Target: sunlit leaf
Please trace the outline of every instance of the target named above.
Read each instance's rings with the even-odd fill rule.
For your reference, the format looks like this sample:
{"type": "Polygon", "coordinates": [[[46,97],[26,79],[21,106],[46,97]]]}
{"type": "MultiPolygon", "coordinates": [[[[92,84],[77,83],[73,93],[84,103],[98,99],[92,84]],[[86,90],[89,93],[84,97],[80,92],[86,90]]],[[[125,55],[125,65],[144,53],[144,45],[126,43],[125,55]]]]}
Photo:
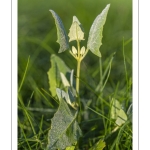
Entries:
{"type": "Polygon", "coordinates": [[[70,31],[68,35],[70,39],[69,38],[69,42],[76,40],[78,41],[83,40],[84,40],[84,33],[79,25],[77,21],[74,21],[71,26],[70,29],[70,31]]]}
{"type": "Polygon", "coordinates": [[[68,37],[66,33],[66,31],[62,22],[59,16],[52,10],[49,11],[52,13],[52,14],[55,20],[55,22],[57,30],[57,37],[58,37],[57,41],[60,45],[59,53],[63,52],[68,49],[69,49],[69,42],[68,37]]]}
{"type": "Polygon", "coordinates": [[[92,25],[90,29],[88,40],[87,47],[91,52],[100,57],[101,57],[101,53],[100,53],[99,49],[102,44],[102,37],[103,37],[102,35],[103,27],[105,23],[107,15],[110,5],[109,3],[102,12],[102,13],[97,16],[92,25]]]}
{"type": "Polygon", "coordinates": [[[73,22],[77,22],[79,26],[80,26],[82,31],[84,32],[83,26],[82,25],[76,16],[73,16],[73,22]]]}
{"type": "Polygon", "coordinates": [[[51,128],[48,135],[48,141],[47,150],[54,150],[59,149],[61,150],[66,148],[67,147],[73,146],[78,140],[79,138],[82,134],[81,130],[77,122],[76,121],[77,112],[72,113],[67,104],[64,100],[65,99],[59,98],[60,102],[58,110],[55,114],[53,118],[51,120],[51,128]]]}

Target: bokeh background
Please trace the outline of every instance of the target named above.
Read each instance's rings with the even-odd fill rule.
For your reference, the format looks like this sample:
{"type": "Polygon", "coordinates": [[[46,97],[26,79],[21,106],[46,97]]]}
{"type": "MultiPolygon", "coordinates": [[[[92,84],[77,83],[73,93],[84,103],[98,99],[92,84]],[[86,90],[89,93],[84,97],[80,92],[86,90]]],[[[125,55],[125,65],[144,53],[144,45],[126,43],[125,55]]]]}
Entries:
{"type": "MultiPolygon", "coordinates": [[[[55,54],[62,58],[71,69],[76,68],[76,61],[72,58],[68,52],[58,54],[59,46],[56,42],[57,38],[57,33],[56,28],[53,17],[49,11],[50,8],[55,11],[59,15],[62,20],[67,32],[68,32],[72,22],[73,15],[77,16],[79,20],[82,24],[84,28],[85,32],[85,42],[82,44],[86,44],[90,28],[96,16],[103,10],[105,6],[109,3],[111,4],[106,22],[104,27],[103,34],[102,45],[100,49],[102,56],[102,60],[104,60],[110,56],[114,52],[116,52],[113,62],[112,71],[109,80],[111,80],[112,85],[117,83],[118,79],[123,77],[124,73],[122,45],[123,41],[128,42],[125,46],[125,52],[128,70],[131,74],[132,68],[132,27],[132,0],[93,0],[95,1],[87,0],[73,0],[69,1],[65,0],[31,0],[33,1],[25,0],[19,0],[18,3],[18,84],[20,84],[25,68],[27,60],[30,55],[30,61],[28,71],[24,85],[25,90],[22,90],[24,96],[29,96],[31,91],[35,90],[36,86],[48,89],[48,83],[47,72],[50,67],[50,58],[51,54],[55,54]]],[[[90,51],[83,62],[81,75],[88,68],[88,72],[94,79],[97,84],[96,78],[99,73],[100,72],[96,71],[99,65],[99,59],[95,56],[90,51]]]]}
{"type": "MultiPolygon", "coordinates": [[[[107,4],[111,4],[108,14],[106,22],[104,26],[102,43],[103,43],[100,49],[102,56],[102,61],[104,69],[107,64],[103,63],[107,59],[115,52],[114,58],[112,64],[112,68],[108,82],[105,89],[105,93],[109,95],[113,92],[119,82],[120,94],[126,82],[125,77],[124,65],[123,52],[123,38],[125,43],[124,49],[125,51],[126,63],[128,72],[128,76],[132,77],[132,0],[64,0],[19,0],[18,3],[18,86],[19,86],[23,77],[24,72],[27,62],[29,56],[30,56],[30,60],[26,76],[21,90],[19,94],[25,105],[27,105],[30,99],[30,106],[33,108],[43,108],[45,109],[50,107],[44,97],[38,91],[42,88],[49,92],[49,87],[47,73],[51,65],[50,62],[50,57],[53,53],[62,58],[68,67],[72,69],[76,69],[76,62],[73,58],[68,51],[58,54],[59,44],[56,42],[57,38],[57,33],[55,24],[54,19],[49,11],[50,8],[55,11],[60,17],[68,34],[71,25],[73,16],[77,16],[83,27],[85,32],[85,40],[82,44],[86,46],[89,32],[91,26],[94,20],[98,14],[100,14],[107,4]],[[35,93],[32,95],[33,91],[35,93]]],[[[88,54],[85,58],[82,64],[81,69],[81,78],[90,85],[93,89],[99,82],[99,58],[88,51],[88,54]]],[[[19,118],[23,120],[23,114],[21,110],[19,110],[18,113],[19,118]]],[[[88,92],[81,92],[82,97],[89,97],[88,92]]],[[[35,120],[40,118],[41,114],[35,111],[34,114],[36,113],[35,120]]],[[[86,91],[84,84],[81,84],[80,90],[86,91]]],[[[50,119],[53,114],[44,114],[45,116],[47,115],[46,119],[50,119]]],[[[49,122],[45,123],[45,129],[49,126],[49,122]]],[[[54,103],[51,98],[47,98],[54,103]]]]}

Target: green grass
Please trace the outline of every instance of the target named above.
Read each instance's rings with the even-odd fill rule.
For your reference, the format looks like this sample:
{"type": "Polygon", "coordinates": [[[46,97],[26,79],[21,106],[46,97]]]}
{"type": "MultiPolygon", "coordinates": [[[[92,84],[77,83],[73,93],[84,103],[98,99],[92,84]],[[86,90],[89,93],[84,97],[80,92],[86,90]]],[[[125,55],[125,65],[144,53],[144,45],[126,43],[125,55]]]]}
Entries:
{"type": "Polygon", "coordinates": [[[52,97],[49,88],[47,73],[51,65],[50,62],[50,55],[55,54],[63,60],[69,68],[74,69],[76,74],[76,61],[72,59],[73,57],[67,52],[58,55],[59,46],[56,42],[57,38],[55,25],[49,9],[53,9],[61,18],[66,29],[69,29],[72,22],[72,16],[76,15],[83,25],[85,30],[85,37],[87,41],[88,32],[92,23],[95,18],[108,3],[111,3],[111,5],[106,22],[104,27],[102,45],[101,50],[102,56],[101,60],[90,52],[89,52],[81,64],[80,92],[82,115],[80,125],[83,132],[83,136],[78,143],[81,150],[87,150],[100,139],[104,139],[106,146],[104,150],[132,150],[132,118],[131,113],[128,113],[128,120],[121,127],[117,128],[114,120],[111,119],[112,98],[117,99],[122,105],[123,110],[127,113],[131,111],[129,108],[132,103],[132,2],[128,0],[114,0],[110,1],[106,0],[99,1],[83,0],[81,1],[77,0],[67,1],[55,0],[57,1],[23,0],[18,2],[18,149],[44,150],[48,141],[47,138],[48,132],[51,126],[51,120],[58,107],[58,100],[56,97],[52,97]]]}

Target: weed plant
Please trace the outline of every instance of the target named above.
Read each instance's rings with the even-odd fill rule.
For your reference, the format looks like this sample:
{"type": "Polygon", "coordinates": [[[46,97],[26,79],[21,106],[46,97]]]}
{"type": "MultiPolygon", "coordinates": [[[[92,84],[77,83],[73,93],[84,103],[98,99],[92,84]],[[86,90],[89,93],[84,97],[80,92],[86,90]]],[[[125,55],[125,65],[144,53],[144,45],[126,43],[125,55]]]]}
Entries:
{"type": "MultiPolygon", "coordinates": [[[[57,41],[60,45],[60,49],[57,44],[55,50],[48,45],[49,38],[53,40],[52,44],[55,45],[56,30],[51,30],[45,38],[42,34],[43,40],[33,37],[31,32],[25,39],[19,37],[19,47],[23,47],[20,43],[24,45],[29,49],[36,49],[36,51],[31,51],[34,55],[23,57],[24,53],[19,51],[19,57],[18,61],[19,65],[18,72],[18,128],[18,149],[27,149],[31,150],[35,149],[40,150],[44,149],[53,150],[57,149],[74,150],[132,150],[132,93],[131,62],[130,58],[126,53],[126,48],[130,48],[131,38],[122,37],[120,51],[121,56],[118,55],[118,51],[108,52],[110,48],[107,45],[103,56],[104,49],[101,48],[102,42],[102,37],[105,38],[106,34],[103,34],[103,29],[108,27],[104,25],[109,19],[109,12],[112,6],[108,5],[103,10],[94,21],[88,34],[87,29],[83,29],[84,25],[81,25],[82,19],[79,20],[75,15],[74,17],[68,35],[60,18],[55,11],[51,10],[50,11],[55,21],[57,32],[57,41]],[[117,66],[115,60],[119,56],[120,60],[117,66]],[[48,54],[44,56],[43,49],[47,50],[48,54]],[[37,60],[35,68],[33,67],[35,60],[37,60]],[[33,43],[26,46],[26,42],[33,43]],[[40,60],[35,58],[40,55],[40,60]],[[118,76],[120,72],[122,72],[121,77],[118,76]],[[37,70],[37,66],[40,66],[39,70],[37,70]],[[114,78],[115,74],[119,78],[114,78]],[[50,65],[44,66],[46,63],[50,65]],[[38,47],[34,45],[39,45],[38,47]]],[[[26,30],[20,30],[18,35],[25,34],[26,30]]],[[[26,20],[22,17],[22,21],[26,20]]],[[[103,45],[105,45],[105,41],[103,41],[103,45]]],[[[94,18],[91,12],[92,17],[94,18]]]]}

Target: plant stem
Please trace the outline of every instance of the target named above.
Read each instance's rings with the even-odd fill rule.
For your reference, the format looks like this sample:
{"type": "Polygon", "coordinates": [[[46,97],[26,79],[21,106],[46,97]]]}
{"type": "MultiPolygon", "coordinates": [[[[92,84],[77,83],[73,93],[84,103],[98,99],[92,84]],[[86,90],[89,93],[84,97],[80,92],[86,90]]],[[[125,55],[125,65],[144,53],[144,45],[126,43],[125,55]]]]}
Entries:
{"type": "Polygon", "coordinates": [[[81,64],[80,55],[80,43],[78,39],[77,41],[78,52],[77,63],[77,72],[76,85],[76,91],[78,95],[79,98],[79,84],[80,70],[80,62],[81,64]]]}
{"type": "Polygon", "coordinates": [[[79,58],[77,61],[77,72],[76,85],[76,90],[79,97],[79,84],[80,70],[80,66],[81,62],[79,58]]]}
{"type": "Polygon", "coordinates": [[[78,119],[78,123],[80,123],[81,119],[81,105],[79,91],[79,84],[80,70],[80,66],[81,62],[80,57],[77,61],[77,71],[76,84],[76,85],[77,99],[79,107],[78,119]]]}

